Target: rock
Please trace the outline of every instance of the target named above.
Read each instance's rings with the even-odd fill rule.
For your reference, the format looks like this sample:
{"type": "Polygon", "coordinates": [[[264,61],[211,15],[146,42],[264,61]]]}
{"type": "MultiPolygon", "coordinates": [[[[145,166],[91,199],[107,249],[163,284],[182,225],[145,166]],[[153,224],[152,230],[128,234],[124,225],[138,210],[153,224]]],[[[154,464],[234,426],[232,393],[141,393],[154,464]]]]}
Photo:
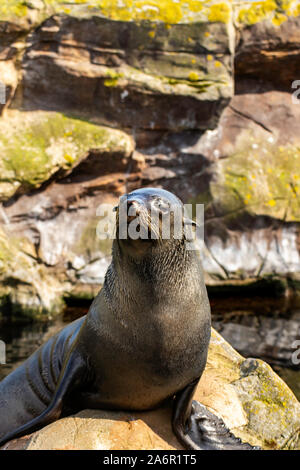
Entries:
{"type": "MultiPolygon", "coordinates": [[[[197,389],[195,398],[207,406],[215,413],[223,418],[226,424],[234,434],[252,445],[258,445],[265,449],[300,449],[299,425],[300,421],[300,405],[291,391],[265,362],[255,359],[244,359],[217,333],[213,331],[206,368],[197,389]]],[[[155,411],[133,413],[93,410],[84,410],[71,417],[64,418],[27,437],[13,441],[5,445],[4,449],[53,450],[162,450],[182,449],[171,429],[171,419],[172,405],[170,401],[163,407],[155,411]]]]}
{"type": "Polygon", "coordinates": [[[289,18],[278,27],[271,22],[260,22],[250,26],[241,29],[235,55],[235,70],[236,76],[262,80],[272,84],[277,88],[290,91],[292,82],[298,78],[300,35],[299,30],[300,20],[299,16],[289,18]]]}
{"type": "MultiPolygon", "coordinates": [[[[299,243],[299,193],[298,189],[299,145],[300,141],[295,126],[299,118],[300,108],[292,103],[290,93],[279,91],[272,91],[257,82],[240,81],[242,93],[235,96],[230,105],[223,114],[214,138],[213,144],[206,152],[206,157],[213,162],[209,169],[213,175],[209,187],[210,200],[207,206],[206,229],[207,248],[218,267],[210,267],[209,272],[218,276],[244,278],[280,275],[284,276],[300,270],[299,243]]],[[[198,200],[202,198],[200,193],[198,200]]]]}
{"type": "Polygon", "coordinates": [[[199,194],[192,200],[206,203],[205,241],[207,250],[204,254],[203,261],[209,284],[224,284],[230,279],[269,279],[278,275],[287,277],[300,271],[299,240],[299,134],[296,128],[300,115],[300,107],[293,102],[291,85],[297,74],[295,70],[299,51],[298,16],[293,16],[292,4],[297,7],[295,2],[290,4],[291,12],[286,12],[285,19],[279,26],[276,19],[278,14],[273,2],[257,2],[243,6],[243,13],[235,15],[238,30],[235,57],[235,95],[222,115],[217,128],[209,134],[205,132],[192,147],[202,153],[210,163],[207,168],[208,185],[199,185],[199,194]],[[292,74],[286,73],[287,67],[292,74]]]}
{"type": "Polygon", "coordinates": [[[50,272],[44,266],[39,264],[34,247],[30,244],[26,238],[17,237],[9,230],[4,230],[0,229],[0,278],[1,282],[0,297],[1,314],[6,313],[12,320],[31,319],[41,319],[45,316],[51,318],[52,315],[61,311],[62,307],[62,296],[65,288],[57,276],[52,276],[50,272]]]}
{"type": "Polygon", "coordinates": [[[6,200],[17,192],[23,192],[40,187],[42,183],[49,180],[55,173],[65,177],[73,166],[78,166],[77,170],[84,172],[87,165],[85,160],[92,159],[90,165],[96,167],[96,171],[104,173],[103,166],[110,166],[112,172],[112,163],[106,164],[107,156],[113,160],[113,165],[118,170],[126,168],[128,159],[133,151],[133,143],[128,136],[120,131],[109,129],[53,112],[43,112],[39,111],[24,113],[16,111],[9,111],[1,121],[0,142],[1,157],[0,162],[1,175],[0,180],[0,201],[6,200]]]}
{"type": "Polygon", "coordinates": [[[193,20],[192,14],[187,22],[167,25],[160,22],[143,21],[139,22],[110,20],[92,13],[83,17],[55,16],[44,22],[32,37],[32,44],[27,48],[22,65],[24,71],[22,80],[23,102],[25,109],[57,109],[95,116],[104,124],[127,128],[175,130],[184,129],[205,129],[214,127],[224,107],[232,96],[232,56],[233,32],[224,22],[214,23],[207,21],[193,20]]]}

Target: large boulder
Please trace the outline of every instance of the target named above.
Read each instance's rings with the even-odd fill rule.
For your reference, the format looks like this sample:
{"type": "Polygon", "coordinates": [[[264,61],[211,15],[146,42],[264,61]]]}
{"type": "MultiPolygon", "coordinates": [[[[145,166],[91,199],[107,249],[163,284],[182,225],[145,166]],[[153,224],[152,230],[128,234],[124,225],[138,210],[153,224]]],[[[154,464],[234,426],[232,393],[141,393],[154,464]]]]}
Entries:
{"type": "Polygon", "coordinates": [[[14,110],[9,110],[1,120],[0,141],[0,170],[1,174],[0,181],[0,202],[5,201],[14,195],[32,191],[55,176],[56,180],[68,174],[76,165],[76,172],[84,173],[84,162],[90,158],[93,153],[94,171],[104,174],[116,171],[126,170],[129,158],[134,150],[133,142],[128,135],[120,131],[96,125],[87,121],[71,118],[62,113],[37,111],[33,112],[21,112],[14,110]]]}
{"type": "Polygon", "coordinates": [[[208,22],[191,15],[182,23],[175,24],[151,21],[119,21],[99,16],[93,10],[89,15],[85,14],[74,16],[56,15],[44,22],[30,38],[23,61],[22,106],[26,109],[57,109],[95,116],[102,123],[125,128],[162,130],[201,129],[214,128],[223,109],[233,95],[232,64],[233,33],[226,22],[208,22]]]}

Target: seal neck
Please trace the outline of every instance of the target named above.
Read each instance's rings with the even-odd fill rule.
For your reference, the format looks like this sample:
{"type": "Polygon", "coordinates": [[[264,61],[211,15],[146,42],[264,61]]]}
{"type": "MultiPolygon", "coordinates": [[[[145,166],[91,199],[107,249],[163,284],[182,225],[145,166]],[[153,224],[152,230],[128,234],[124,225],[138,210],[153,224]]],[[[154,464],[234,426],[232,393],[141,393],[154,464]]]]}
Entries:
{"type": "Polygon", "coordinates": [[[149,298],[151,301],[152,305],[159,304],[170,301],[180,303],[180,299],[187,297],[187,291],[191,290],[191,296],[195,295],[195,290],[198,289],[198,263],[200,263],[197,253],[186,249],[185,242],[181,240],[176,240],[176,242],[155,247],[141,258],[131,258],[127,253],[122,250],[117,242],[113,244],[113,253],[111,265],[107,272],[104,284],[105,295],[109,298],[110,303],[118,303],[119,305],[134,304],[136,308],[146,310],[149,306],[149,298]]]}

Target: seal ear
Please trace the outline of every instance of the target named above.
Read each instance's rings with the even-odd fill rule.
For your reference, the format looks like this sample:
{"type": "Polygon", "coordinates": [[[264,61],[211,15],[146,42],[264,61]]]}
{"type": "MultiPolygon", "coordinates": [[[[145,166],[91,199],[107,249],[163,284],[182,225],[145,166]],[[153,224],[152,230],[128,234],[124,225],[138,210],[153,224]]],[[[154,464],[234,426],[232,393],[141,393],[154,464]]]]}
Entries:
{"type": "Polygon", "coordinates": [[[184,239],[189,242],[194,241],[195,232],[200,228],[199,224],[193,220],[185,217],[183,220],[184,226],[186,226],[186,228],[184,231],[184,239]],[[187,228],[188,226],[193,228],[187,228]],[[194,235],[193,233],[194,231],[194,235]]]}
{"type": "Polygon", "coordinates": [[[115,206],[112,211],[115,212],[118,210],[118,206],[115,206]]]}
{"type": "Polygon", "coordinates": [[[193,220],[192,219],[184,218],[184,224],[189,225],[200,228],[199,224],[193,220]]]}

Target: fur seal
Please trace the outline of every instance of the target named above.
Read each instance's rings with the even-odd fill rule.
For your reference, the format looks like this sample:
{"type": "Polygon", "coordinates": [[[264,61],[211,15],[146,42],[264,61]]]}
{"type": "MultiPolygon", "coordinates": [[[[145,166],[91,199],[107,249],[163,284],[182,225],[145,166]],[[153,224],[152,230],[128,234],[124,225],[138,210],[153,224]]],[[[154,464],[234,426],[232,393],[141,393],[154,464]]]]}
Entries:
{"type": "MultiPolygon", "coordinates": [[[[19,367],[0,382],[0,446],[14,438],[33,432],[63,416],[85,408],[135,410],[147,410],[155,408],[167,399],[174,399],[173,429],[180,442],[188,449],[247,449],[252,447],[243,443],[231,434],[222,421],[192,399],[194,392],[206,364],[211,329],[210,306],[204,281],[201,265],[197,251],[186,249],[186,237],[165,239],[160,236],[160,225],[156,226],[157,239],[121,239],[117,223],[116,237],[113,242],[111,263],[106,274],[104,285],[94,300],[87,315],[68,325],[41,347],[19,367]]],[[[147,231],[154,226],[149,227],[149,211],[153,209],[159,212],[167,211],[174,206],[182,208],[182,202],[170,192],[155,188],[147,188],[134,191],[122,197],[117,210],[117,221],[121,207],[135,206],[142,217],[142,224],[147,231]]],[[[128,216],[126,224],[132,219],[128,216]]]]}

